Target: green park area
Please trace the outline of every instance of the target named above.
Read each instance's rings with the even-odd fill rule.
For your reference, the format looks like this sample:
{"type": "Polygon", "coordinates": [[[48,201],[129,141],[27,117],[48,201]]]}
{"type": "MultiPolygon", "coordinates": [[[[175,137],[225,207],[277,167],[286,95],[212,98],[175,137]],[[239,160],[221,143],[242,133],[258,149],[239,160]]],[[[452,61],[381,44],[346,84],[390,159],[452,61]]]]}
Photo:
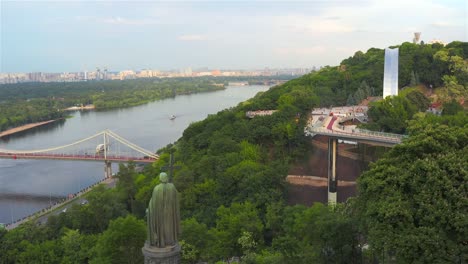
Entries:
{"type": "MultiPolygon", "coordinates": [[[[146,238],[145,212],[153,189],[159,182],[158,175],[169,162],[169,152],[174,152],[177,169],[171,179],[180,194],[182,263],[226,263],[231,260],[246,263],[463,263],[468,259],[467,196],[468,116],[460,102],[467,98],[468,78],[468,42],[453,42],[446,45],[404,43],[400,45],[399,95],[370,104],[368,129],[406,134],[407,138],[370,166],[358,179],[358,195],[334,206],[317,203],[310,207],[288,204],[288,185],[286,177],[291,166],[303,160],[311,151],[310,139],[303,134],[311,108],[324,106],[355,104],[370,96],[382,96],[384,50],[373,48],[365,52],[357,52],[337,66],[327,67],[274,87],[232,108],[221,111],[189,126],[179,140],[158,151],[161,159],[137,173],[134,164],[121,165],[116,188],[108,189],[100,185],[87,195],[89,204],[73,206],[65,213],[50,217],[45,225],[26,223],[11,231],[0,230],[0,263],[143,263],[142,247],[146,238]],[[246,118],[245,112],[257,110],[279,110],[268,116],[246,118]],[[435,104],[442,111],[440,115],[428,114],[425,109],[435,104]]],[[[95,87],[69,101],[66,93],[74,89],[63,88],[64,101],[45,99],[30,99],[46,104],[62,104],[93,103],[99,108],[128,106],[143,100],[163,98],[183,93],[216,89],[211,83],[194,80],[185,80],[175,90],[169,81],[138,81],[114,94],[113,82],[94,83],[95,87]],[[125,97],[124,105],[117,104],[125,97]]],[[[0,131],[6,119],[0,115],[0,131]]],[[[27,98],[15,98],[25,104],[27,98]]],[[[60,84],[87,86],[91,84],[60,84]]]]}

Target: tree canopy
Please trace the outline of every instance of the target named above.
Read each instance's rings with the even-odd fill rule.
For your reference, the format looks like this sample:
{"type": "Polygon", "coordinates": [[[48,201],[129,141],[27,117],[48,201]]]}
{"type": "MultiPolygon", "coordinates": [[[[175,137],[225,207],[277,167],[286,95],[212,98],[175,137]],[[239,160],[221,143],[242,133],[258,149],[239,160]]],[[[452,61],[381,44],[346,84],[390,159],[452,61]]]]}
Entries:
{"type": "MultiPolygon", "coordinates": [[[[468,132],[467,127],[447,126],[436,121],[416,120],[409,129],[412,136],[401,144],[396,146],[383,158],[371,166],[370,170],[362,174],[359,180],[359,195],[360,215],[363,220],[370,244],[374,249],[394,256],[399,262],[410,263],[462,263],[468,257],[468,251],[466,246],[468,234],[467,226],[468,190],[466,183],[468,179],[467,167],[468,147],[468,132]]],[[[464,115],[464,124],[468,124],[468,117],[464,115]]]]}

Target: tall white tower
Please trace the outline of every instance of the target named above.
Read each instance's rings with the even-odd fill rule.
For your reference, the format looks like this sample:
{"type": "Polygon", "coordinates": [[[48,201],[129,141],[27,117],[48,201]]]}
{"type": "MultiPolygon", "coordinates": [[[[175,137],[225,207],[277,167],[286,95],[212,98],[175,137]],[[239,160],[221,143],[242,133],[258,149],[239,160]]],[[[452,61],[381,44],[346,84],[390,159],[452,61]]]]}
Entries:
{"type": "Polygon", "coordinates": [[[397,48],[394,49],[386,48],[385,51],[384,77],[383,88],[383,98],[390,96],[394,96],[398,95],[398,63],[399,49],[397,48]]]}

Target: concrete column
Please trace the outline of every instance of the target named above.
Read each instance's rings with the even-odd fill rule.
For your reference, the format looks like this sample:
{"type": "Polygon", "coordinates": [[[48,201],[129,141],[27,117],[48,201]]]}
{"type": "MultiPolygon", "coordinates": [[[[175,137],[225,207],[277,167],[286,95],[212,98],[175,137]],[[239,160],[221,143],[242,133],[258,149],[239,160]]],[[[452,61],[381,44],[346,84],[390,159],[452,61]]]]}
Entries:
{"type": "Polygon", "coordinates": [[[109,161],[105,161],[104,172],[105,175],[104,175],[106,179],[112,177],[112,171],[111,162],[109,161]]]}
{"type": "Polygon", "coordinates": [[[338,142],[337,138],[333,138],[331,137],[329,138],[328,147],[328,204],[331,205],[336,204],[337,200],[337,185],[336,168],[337,146],[338,142]]]}

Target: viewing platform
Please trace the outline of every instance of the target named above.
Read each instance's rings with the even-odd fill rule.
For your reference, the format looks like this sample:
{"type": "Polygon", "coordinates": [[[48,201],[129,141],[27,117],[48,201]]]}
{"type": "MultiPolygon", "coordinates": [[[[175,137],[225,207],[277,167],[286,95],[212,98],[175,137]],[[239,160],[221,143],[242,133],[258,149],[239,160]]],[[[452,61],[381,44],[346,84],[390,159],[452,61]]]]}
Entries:
{"type": "Polygon", "coordinates": [[[251,118],[253,118],[257,116],[267,116],[271,115],[277,111],[278,110],[258,110],[256,111],[247,111],[246,113],[246,117],[251,118]]]}
{"type": "Polygon", "coordinates": [[[322,108],[315,108],[312,112],[312,117],[309,121],[304,130],[304,133],[308,136],[322,135],[345,140],[362,142],[363,143],[375,144],[387,146],[392,146],[401,143],[405,135],[373,131],[358,128],[354,125],[345,126],[340,124],[347,121],[354,120],[363,123],[367,122],[367,112],[368,108],[365,106],[344,106],[346,107],[322,108]]]}

